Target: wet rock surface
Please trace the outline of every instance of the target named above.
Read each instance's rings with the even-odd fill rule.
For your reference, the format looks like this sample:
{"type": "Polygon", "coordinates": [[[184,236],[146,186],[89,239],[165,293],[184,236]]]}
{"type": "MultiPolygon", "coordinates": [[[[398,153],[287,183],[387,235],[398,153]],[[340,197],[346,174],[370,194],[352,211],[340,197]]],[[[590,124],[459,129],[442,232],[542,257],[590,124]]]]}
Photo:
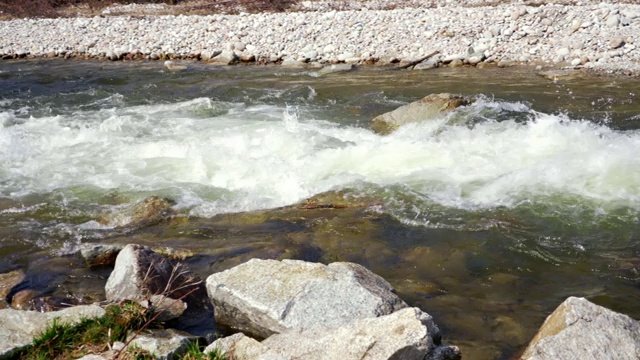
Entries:
{"type": "Polygon", "coordinates": [[[173,201],[156,196],[151,196],[138,203],[131,206],[127,207],[116,213],[105,217],[100,221],[111,226],[122,227],[126,226],[135,227],[142,227],[156,224],[166,219],[175,213],[172,210],[173,201]]]}
{"type": "Polygon", "coordinates": [[[20,284],[26,279],[26,275],[23,271],[19,270],[15,270],[7,273],[0,274],[0,309],[8,308],[10,301],[10,295],[15,292],[15,288],[20,284]]]}
{"type": "Polygon", "coordinates": [[[402,125],[417,122],[430,120],[439,115],[446,112],[471,103],[471,100],[458,95],[444,93],[440,94],[432,94],[425,97],[420,100],[400,107],[390,112],[383,114],[372,119],[371,128],[377,133],[385,135],[390,134],[402,125]]]}

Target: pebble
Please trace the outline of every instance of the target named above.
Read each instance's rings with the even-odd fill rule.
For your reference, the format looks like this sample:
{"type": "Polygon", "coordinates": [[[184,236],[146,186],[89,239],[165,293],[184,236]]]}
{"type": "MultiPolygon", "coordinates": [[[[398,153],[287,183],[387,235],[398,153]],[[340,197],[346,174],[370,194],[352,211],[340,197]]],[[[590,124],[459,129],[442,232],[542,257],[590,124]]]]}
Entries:
{"type": "MultiPolygon", "coordinates": [[[[100,16],[88,18],[20,19],[0,21],[0,58],[77,56],[111,60],[150,59],[198,59],[223,64],[251,61],[299,66],[308,61],[324,64],[339,62],[348,63],[382,63],[410,61],[437,50],[441,55],[441,63],[457,66],[461,63],[474,64],[489,62],[508,64],[518,62],[536,64],[553,62],[561,66],[567,61],[606,71],[640,71],[640,52],[628,45],[640,43],[640,4],[584,0],[573,2],[560,0],[556,3],[542,3],[538,6],[524,6],[515,2],[486,6],[484,0],[463,0],[454,4],[451,0],[394,0],[399,6],[392,10],[384,10],[383,2],[353,0],[340,11],[332,10],[318,2],[308,2],[312,7],[303,12],[266,13],[229,15],[154,16],[151,10],[146,16],[110,15],[124,12],[112,10],[100,16]],[[362,5],[375,10],[362,11],[362,5]]],[[[135,8],[136,12],[144,11],[144,6],[135,8]]]]}

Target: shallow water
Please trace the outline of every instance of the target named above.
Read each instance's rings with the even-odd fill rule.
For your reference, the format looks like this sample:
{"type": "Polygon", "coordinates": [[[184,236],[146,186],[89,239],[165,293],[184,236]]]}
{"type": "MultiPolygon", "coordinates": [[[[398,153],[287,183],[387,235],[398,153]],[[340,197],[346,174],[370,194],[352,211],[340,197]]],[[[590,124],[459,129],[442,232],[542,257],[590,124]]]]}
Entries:
{"type": "Polygon", "coordinates": [[[568,295],[582,296],[638,319],[640,176],[640,82],[634,78],[586,77],[556,83],[536,75],[532,69],[444,69],[422,72],[373,69],[319,77],[314,70],[250,67],[221,68],[194,63],[184,72],[165,72],[160,62],[110,63],[70,61],[0,62],[0,273],[18,267],[28,270],[33,284],[54,293],[86,291],[98,294],[108,270],[83,270],[81,261],[72,255],[80,242],[138,242],[189,249],[197,254],[188,261],[202,275],[227,268],[252,257],[295,258],[326,262],[344,260],[360,262],[392,282],[404,299],[434,315],[448,342],[461,345],[466,358],[508,358],[522,349],[548,314],[568,295]],[[441,92],[462,93],[476,98],[474,105],[419,124],[407,125],[388,137],[378,136],[368,129],[370,118],[426,95],[441,92]],[[180,218],[144,229],[122,228],[98,220],[152,194],[173,199],[180,218]],[[351,210],[301,210],[297,207],[273,210],[328,191],[338,191],[340,197],[363,205],[351,210]]]}

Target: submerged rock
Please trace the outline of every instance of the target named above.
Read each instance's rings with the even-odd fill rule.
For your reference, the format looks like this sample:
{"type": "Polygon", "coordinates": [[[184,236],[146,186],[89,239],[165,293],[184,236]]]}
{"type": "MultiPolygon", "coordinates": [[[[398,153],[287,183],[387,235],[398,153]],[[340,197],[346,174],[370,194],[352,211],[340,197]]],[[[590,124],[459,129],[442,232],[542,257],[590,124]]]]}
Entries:
{"type": "Polygon", "coordinates": [[[470,100],[464,97],[447,93],[431,94],[418,101],[402,106],[390,112],[378,116],[372,120],[371,129],[378,134],[386,135],[391,133],[404,124],[417,122],[430,119],[439,114],[462,106],[470,104],[470,100]]]}
{"type": "Polygon", "coordinates": [[[136,301],[148,300],[154,295],[162,295],[167,298],[184,301],[187,307],[183,314],[177,318],[168,322],[167,326],[189,332],[193,334],[210,338],[215,331],[214,309],[207,296],[206,290],[202,280],[181,263],[174,263],[154,252],[148,247],[130,244],[123,249],[117,257],[114,269],[107,281],[105,288],[106,298],[110,301],[118,301],[126,299],[136,301]]]}
{"type": "Polygon", "coordinates": [[[155,196],[151,196],[144,199],[143,201],[125,209],[117,214],[105,218],[100,222],[118,227],[131,226],[141,227],[156,224],[162,221],[168,217],[175,214],[171,208],[173,204],[170,200],[155,196]]]}
{"type": "Polygon", "coordinates": [[[344,72],[348,72],[356,69],[356,65],[354,64],[331,64],[333,65],[326,66],[321,69],[317,72],[318,76],[323,76],[328,74],[344,72]]]}
{"type": "Polygon", "coordinates": [[[607,359],[630,360],[640,358],[640,322],[622,314],[617,313],[601,306],[596,305],[583,298],[569,297],[547,318],[538,332],[528,346],[521,358],[527,360],[534,360],[592,359],[607,359]]]}
{"type": "Polygon", "coordinates": [[[285,260],[281,261],[253,259],[248,262],[223,272],[211,275],[207,280],[207,288],[210,298],[216,307],[217,323],[262,338],[290,329],[302,329],[318,325],[331,326],[340,325],[355,319],[382,316],[392,313],[407,306],[393,291],[392,287],[385,280],[359,265],[351,263],[334,263],[327,265],[296,260],[285,260]]]}
{"type": "Polygon", "coordinates": [[[541,71],[537,73],[538,75],[553,81],[564,81],[571,80],[582,77],[585,73],[579,70],[569,69],[565,70],[553,70],[541,71]]]}
{"type": "Polygon", "coordinates": [[[14,292],[16,287],[23,282],[26,278],[26,274],[21,270],[16,270],[6,273],[0,274],[0,310],[8,307],[10,301],[9,296],[14,292]]]}
{"type": "Polygon", "coordinates": [[[164,62],[164,67],[169,71],[174,72],[186,70],[188,66],[182,63],[177,62],[169,60],[168,60],[164,62]]]}
{"type": "Polygon", "coordinates": [[[96,318],[104,315],[105,311],[101,307],[94,305],[87,305],[68,308],[63,310],[43,313],[38,312],[9,309],[0,310],[0,352],[0,359],[10,358],[12,353],[32,343],[33,339],[41,333],[55,320],[67,324],[74,324],[79,322],[84,319],[96,318]]]}

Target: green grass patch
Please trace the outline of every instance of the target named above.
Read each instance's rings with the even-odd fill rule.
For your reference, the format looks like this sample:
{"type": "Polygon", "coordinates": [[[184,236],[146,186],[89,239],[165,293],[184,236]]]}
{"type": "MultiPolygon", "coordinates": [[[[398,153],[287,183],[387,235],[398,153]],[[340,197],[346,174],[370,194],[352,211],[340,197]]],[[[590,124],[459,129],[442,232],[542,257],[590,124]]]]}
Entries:
{"type": "Polygon", "coordinates": [[[116,341],[124,341],[128,333],[140,329],[148,320],[148,311],[137,303],[129,302],[117,305],[110,305],[105,308],[105,315],[99,318],[82,320],[78,323],[71,325],[55,321],[39,336],[35,338],[32,345],[19,352],[11,358],[18,359],[74,359],[88,354],[103,352],[109,350],[109,346],[116,341]]]}
{"type": "Polygon", "coordinates": [[[185,353],[181,358],[181,360],[227,360],[226,355],[220,351],[216,349],[213,351],[206,354],[202,353],[202,347],[196,342],[191,342],[190,346],[185,353]]]}
{"type": "MultiPolygon", "coordinates": [[[[85,319],[73,325],[66,324],[55,320],[41,335],[34,339],[33,343],[12,356],[11,360],[59,360],[76,359],[89,354],[98,354],[108,351],[115,341],[125,342],[128,335],[136,333],[138,330],[147,328],[150,315],[149,310],[134,302],[108,305],[103,316],[95,319],[85,319]]],[[[197,341],[191,343],[186,353],[178,358],[182,360],[227,360],[227,356],[220,351],[216,351],[206,354],[202,352],[203,348],[197,341]]],[[[151,360],[155,358],[152,354],[139,348],[130,347],[116,357],[120,360],[151,360]]]]}

